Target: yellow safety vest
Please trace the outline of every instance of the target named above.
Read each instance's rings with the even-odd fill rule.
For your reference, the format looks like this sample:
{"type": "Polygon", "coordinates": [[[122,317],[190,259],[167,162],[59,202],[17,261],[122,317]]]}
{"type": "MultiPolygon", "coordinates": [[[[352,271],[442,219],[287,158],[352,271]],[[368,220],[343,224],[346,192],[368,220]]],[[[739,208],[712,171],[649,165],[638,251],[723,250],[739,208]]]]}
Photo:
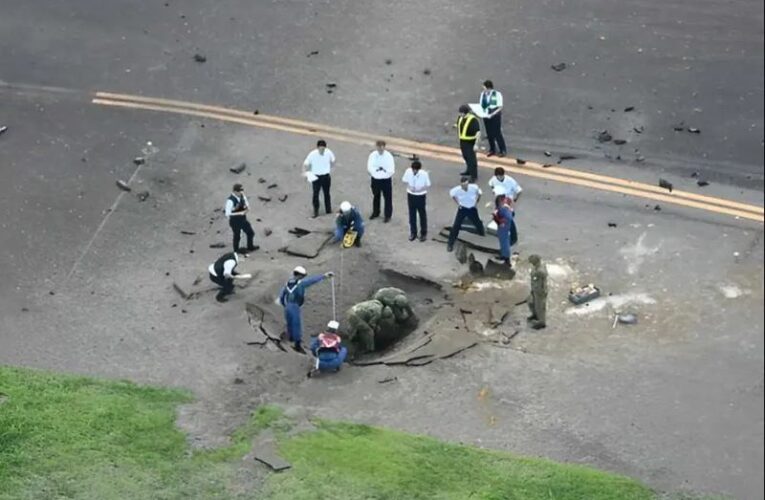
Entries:
{"type": "Polygon", "coordinates": [[[473,114],[468,114],[464,117],[459,117],[458,120],[457,125],[459,137],[460,140],[475,140],[477,137],[477,133],[470,136],[467,133],[470,124],[476,118],[473,114]]]}

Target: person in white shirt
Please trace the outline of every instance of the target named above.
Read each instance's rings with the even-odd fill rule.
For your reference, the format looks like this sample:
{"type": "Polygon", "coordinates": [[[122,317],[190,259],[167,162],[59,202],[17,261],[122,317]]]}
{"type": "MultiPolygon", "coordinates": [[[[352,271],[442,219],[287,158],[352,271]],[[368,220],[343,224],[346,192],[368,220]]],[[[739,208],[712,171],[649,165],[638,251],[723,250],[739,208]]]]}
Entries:
{"type": "Polygon", "coordinates": [[[483,110],[487,115],[484,119],[484,124],[486,131],[490,149],[486,157],[490,157],[498,154],[499,157],[504,157],[507,152],[505,141],[501,129],[501,124],[503,104],[503,98],[501,93],[494,89],[492,80],[486,80],[483,84],[483,91],[481,94],[479,102],[483,110]]]}
{"type": "Polygon", "coordinates": [[[455,187],[450,190],[450,195],[457,205],[458,209],[453,223],[450,232],[447,244],[447,251],[451,252],[465,218],[469,218],[480,236],[484,236],[485,232],[483,224],[478,214],[477,205],[481,197],[482,193],[481,189],[475,184],[470,183],[470,177],[462,176],[460,185],[455,187]]]}
{"type": "Polygon", "coordinates": [[[427,191],[431,184],[428,173],[420,169],[422,166],[420,160],[414,160],[403,176],[402,181],[407,184],[407,195],[409,218],[409,224],[410,230],[409,241],[414,241],[417,237],[418,227],[417,220],[419,215],[420,240],[422,242],[427,240],[427,222],[426,199],[427,191]]]}
{"type": "Polygon", "coordinates": [[[232,252],[223,255],[208,267],[210,280],[221,287],[216,296],[217,302],[227,302],[226,296],[234,293],[234,279],[248,279],[252,276],[248,274],[240,274],[235,271],[240,259],[238,253],[232,252]]]}
{"type": "Polygon", "coordinates": [[[515,179],[505,174],[505,170],[501,166],[494,169],[494,175],[489,182],[489,185],[496,196],[501,193],[497,192],[500,187],[504,189],[503,194],[512,198],[513,202],[517,202],[522,192],[522,188],[515,179]]]}
{"type": "Polygon", "coordinates": [[[312,182],[313,193],[312,201],[314,213],[313,218],[318,217],[319,207],[319,192],[323,191],[325,210],[327,214],[332,213],[331,199],[330,194],[331,179],[330,172],[336,161],[334,154],[327,146],[326,141],[320,139],[317,143],[317,148],[309,153],[304,162],[304,168],[316,178],[312,182]]]}
{"type": "Polygon", "coordinates": [[[380,216],[380,208],[381,194],[384,199],[384,222],[388,223],[392,216],[392,177],[395,173],[395,164],[394,159],[391,153],[385,149],[386,145],[385,141],[379,140],[376,143],[376,150],[371,152],[368,158],[367,169],[371,177],[371,188],[373,196],[373,208],[370,220],[374,219],[380,216]]]}

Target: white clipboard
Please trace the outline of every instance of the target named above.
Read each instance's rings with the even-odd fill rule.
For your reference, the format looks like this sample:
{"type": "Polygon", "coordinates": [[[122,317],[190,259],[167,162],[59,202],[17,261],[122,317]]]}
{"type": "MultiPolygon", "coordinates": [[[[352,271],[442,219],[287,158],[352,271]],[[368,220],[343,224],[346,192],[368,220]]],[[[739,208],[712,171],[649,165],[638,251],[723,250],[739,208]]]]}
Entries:
{"type": "Polygon", "coordinates": [[[308,183],[312,183],[319,179],[318,178],[313,172],[307,171],[301,175],[305,176],[308,183]]]}
{"type": "Polygon", "coordinates": [[[481,103],[470,103],[469,106],[472,112],[478,117],[483,119],[488,117],[488,115],[483,109],[480,104],[481,103]]]}

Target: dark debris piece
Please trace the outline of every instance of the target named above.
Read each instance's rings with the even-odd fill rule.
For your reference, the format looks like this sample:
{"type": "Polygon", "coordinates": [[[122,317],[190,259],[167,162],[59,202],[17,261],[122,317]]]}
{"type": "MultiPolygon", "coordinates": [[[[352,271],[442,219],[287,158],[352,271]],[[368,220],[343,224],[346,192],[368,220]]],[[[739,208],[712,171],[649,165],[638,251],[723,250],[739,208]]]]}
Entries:
{"type": "Polygon", "coordinates": [[[267,182],[267,180],[266,179],[261,177],[262,178],[258,178],[258,183],[263,184],[267,182]]]}
{"type": "Polygon", "coordinates": [[[226,244],[222,242],[217,242],[209,245],[210,248],[216,249],[225,248],[226,246],[226,244]]]}
{"type": "Polygon", "coordinates": [[[684,122],[680,122],[678,123],[677,123],[672,126],[674,131],[684,131],[686,127],[684,122]]]}
{"type": "Polygon", "coordinates": [[[641,134],[643,133],[645,129],[644,126],[633,127],[633,131],[639,134],[641,134]]]}
{"type": "Polygon", "coordinates": [[[570,160],[573,160],[577,158],[575,155],[568,154],[564,154],[559,157],[559,162],[570,160]]]}
{"type": "Polygon", "coordinates": [[[430,75],[431,75],[431,70],[429,68],[425,68],[423,71],[423,74],[427,76],[430,75]]]}
{"type": "Polygon", "coordinates": [[[185,230],[181,230],[180,233],[184,235],[195,235],[196,233],[195,231],[185,230]]]}
{"type": "Polygon", "coordinates": [[[259,195],[258,197],[257,195],[258,200],[265,202],[269,202],[273,199],[271,197],[267,196],[263,196],[259,195]]]}
{"type": "Polygon", "coordinates": [[[627,141],[623,139],[615,139],[614,142],[614,144],[619,145],[623,145],[627,143],[627,141]]]}
{"type": "Polygon", "coordinates": [[[700,132],[701,132],[699,128],[692,127],[688,127],[687,131],[690,133],[695,134],[700,134],[700,132]]]}
{"type": "Polygon", "coordinates": [[[662,210],[660,204],[659,206],[658,204],[654,206],[654,211],[660,211],[662,210]]]}
{"type": "Polygon", "coordinates": [[[237,174],[241,174],[246,168],[247,167],[246,163],[243,162],[238,165],[230,168],[230,172],[237,174]]]}
{"type": "Polygon", "coordinates": [[[121,180],[117,180],[116,183],[117,187],[122,190],[128,192],[132,191],[132,189],[126,182],[121,180]]]}
{"type": "Polygon", "coordinates": [[[519,158],[516,159],[516,164],[519,165],[525,165],[527,163],[526,160],[519,158]]]}
{"type": "Polygon", "coordinates": [[[288,199],[288,195],[286,194],[284,195],[279,197],[278,199],[280,202],[284,202],[288,199]]]}
{"type": "Polygon", "coordinates": [[[658,183],[659,187],[669,190],[669,192],[673,192],[673,184],[666,180],[660,178],[658,183]]]}
{"type": "Polygon", "coordinates": [[[600,143],[604,143],[609,142],[613,139],[612,135],[606,130],[604,130],[599,133],[597,138],[600,143]]]}
{"type": "Polygon", "coordinates": [[[705,187],[709,185],[709,182],[705,180],[701,180],[701,179],[697,181],[697,185],[700,187],[705,187]]]}
{"type": "Polygon", "coordinates": [[[552,69],[557,72],[560,72],[566,69],[567,67],[566,63],[562,62],[561,63],[555,64],[551,66],[552,69]]]}
{"type": "Polygon", "coordinates": [[[193,58],[195,62],[200,63],[205,63],[207,60],[206,56],[202,55],[203,54],[196,53],[193,58]]]}
{"type": "Polygon", "coordinates": [[[137,157],[133,159],[133,163],[137,166],[139,166],[145,164],[146,160],[144,157],[137,157]]]}
{"type": "Polygon", "coordinates": [[[608,227],[610,228],[614,228],[618,227],[618,224],[614,222],[608,222],[608,227]]]}
{"type": "Polygon", "coordinates": [[[333,89],[337,87],[337,84],[333,82],[330,82],[325,84],[325,86],[329,89],[333,89]]]}
{"type": "Polygon", "coordinates": [[[150,194],[149,191],[142,191],[138,193],[137,192],[136,196],[140,202],[144,202],[145,201],[149,198],[150,194]]]}
{"type": "Polygon", "coordinates": [[[386,65],[391,65],[393,61],[391,60],[393,59],[386,59],[385,62],[386,65]]]}
{"type": "Polygon", "coordinates": [[[623,109],[625,113],[634,111],[635,109],[635,107],[633,106],[629,106],[623,109]]]}
{"type": "Polygon", "coordinates": [[[319,52],[318,50],[314,50],[310,52],[305,56],[307,57],[311,57],[319,54],[319,52]]]}
{"type": "Polygon", "coordinates": [[[265,228],[263,231],[263,232],[266,237],[270,236],[273,232],[270,228],[265,228]]]}
{"type": "Polygon", "coordinates": [[[551,155],[553,154],[549,151],[544,151],[544,156],[549,157],[553,156],[551,155]]]}
{"type": "Polygon", "coordinates": [[[278,184],[274,183],[269,185],[268,184],[267,189],[271,189],[279,187],[278,186],[278,184]]]}
{"type": "Polygon", "coordinates": [[[700,174],[698,173],[700,172],[694,172],[691,174],[691,178],[698,178],[700,174]]]}

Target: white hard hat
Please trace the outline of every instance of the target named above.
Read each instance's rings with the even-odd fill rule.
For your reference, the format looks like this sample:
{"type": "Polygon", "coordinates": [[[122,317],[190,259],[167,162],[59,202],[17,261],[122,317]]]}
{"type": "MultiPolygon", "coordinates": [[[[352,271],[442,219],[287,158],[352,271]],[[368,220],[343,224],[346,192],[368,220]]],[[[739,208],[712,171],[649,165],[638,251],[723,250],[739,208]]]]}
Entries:
{"type": "Polygon", "coordinates": [[[327,328],[332,330],[336,330],[339,328],[339,324],[337,321],[333,320],[331,321],[329,321],[327,325],[327,328]]]}
{"type": "Polygon", "coordinates": [[[340,208],[341,212],[346,213],[350,211],[352,207],[351,203],[347,201],[343,201],[340,205],[340,208]]]}
{"type": "Polygon", "coordinates": [[[300,275],[307,275],[307,273],[306,269],[302,266],[298,266],[294,268],[293,273],[293,274],[300,275]]]}
{"type": "Polygon", "coordinates": [[[503,195],[507,195],[507,190],[504,186],[500,185],[498,185],[494,187],[493,191],[495,196],[503,195]]]}

